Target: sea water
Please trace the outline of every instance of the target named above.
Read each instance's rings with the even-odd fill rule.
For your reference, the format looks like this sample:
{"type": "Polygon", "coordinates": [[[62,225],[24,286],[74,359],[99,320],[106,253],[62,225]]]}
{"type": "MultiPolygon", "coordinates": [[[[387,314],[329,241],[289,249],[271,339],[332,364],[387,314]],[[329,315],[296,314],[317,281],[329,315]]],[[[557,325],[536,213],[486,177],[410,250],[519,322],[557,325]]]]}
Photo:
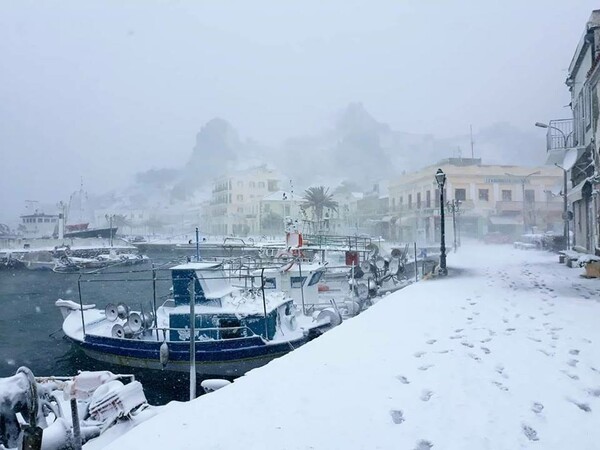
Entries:
{"type": "MultiPolygon", "coordinates": [[[[105,269],[102,274],[88,275],[57,273],[50,271],[32,271],[25,269],[0,269],[0,377],[12,376],[20,366],[28,366],[36,376],[72,376],[83,370],[109,370],[114,373],[133,374],[143,385],[146,396],[151,404],[164,404],[172,400],[187,400],[189,396],[189,376],[185,373],[139,369],[106,364],[89,358],[65,337],[62,331],[62,315],[54,303],[59,298],[79,302],[79,289],[84,303],[94,303],[99,308],[104,308],[106,304],[123,302],[138,311],[142,305],[146,311],[151,308],[153,297],[152,267],[151,264],[105,269]]],[[[157,305],[161,304],[168,295],[171,284],[169,270],[157,271],[158,280],[156,284],[157,305]]],[[[153,259],[155,266],[168,262],[153,259]]]]}

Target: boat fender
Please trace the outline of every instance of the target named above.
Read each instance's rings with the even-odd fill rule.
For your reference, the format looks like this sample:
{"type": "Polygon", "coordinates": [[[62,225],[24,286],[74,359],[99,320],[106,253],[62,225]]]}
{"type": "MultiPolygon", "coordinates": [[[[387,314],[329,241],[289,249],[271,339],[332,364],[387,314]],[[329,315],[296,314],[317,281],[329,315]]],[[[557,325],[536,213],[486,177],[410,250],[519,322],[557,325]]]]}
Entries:
{"type": "Polygon", "coordinates": [[[159,352],[159,357],[163,370],[167,366],[169,358],[169,350],[168,345],[166,341],[163,341],[163,342],[160,347],[159,352]]]}
{"type": "Polygon", "coordinates": [[[201,382],[201,386],[203,389],[205,393],[210,393],[222,388],[231,384],[231,382],[227,380],[221,379],[208,379],[201,382]]]}

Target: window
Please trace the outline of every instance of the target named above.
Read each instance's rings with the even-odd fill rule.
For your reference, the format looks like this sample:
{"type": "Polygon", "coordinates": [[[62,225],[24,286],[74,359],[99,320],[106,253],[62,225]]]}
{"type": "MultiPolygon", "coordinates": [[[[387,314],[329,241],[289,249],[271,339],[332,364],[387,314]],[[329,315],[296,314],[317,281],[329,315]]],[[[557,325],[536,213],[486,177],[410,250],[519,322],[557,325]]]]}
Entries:
{"type": "Polygon", "coordinates": [[[417,193],[417,198],[416,202],[418,204],[416,205],[417,209],[420,209],[421,207],[421,193],[417,193]]]}
{"type": "Polygon", "coordinates": [[[434,205],[436,208],[440,206],[440,193],[439,189],[435,189],[434,205]]]}
{"type": "Polygon", "coordinates": [[[305,276],[299,277],[301,276],[294,276],[290,277],[290,282],[291,288],[301,288],[304,283],[307,277],[305,276]]]}
{"type": "Polygon", "coordinates": [[[392,203],[391,207],[393,211],[394,210],[396,209],[396,199],[394,198],[392,198],[392,203]]]}
{"type": "Polygon", "coordinates": [[[43,219],[42,218],[38,218],[37,222],[39,223],[43,223],[43,219]]]}
{"type": "Polygon", "coordinates": [[[264,288],[267,289],[276,289],[277,285],[276,280],[276,278],[264,278],[264,288]]]}
{"type": "Polygon", "coordinates": [[[323,271],[314,272],[308,284],[308,286],[312,286],[318,283],[320,280],[324,272],[323,271]]]}
{"type": "MultiPolygon", "coordinates": [[[[466,189],[457,188],[455,191],[454,196],[455,200],[464,201],[466,201],[466,189]]],[[[438,193],[438,198],[439,196],[439,191],[438,193]]],[[[438,205],[439,207],[439,202],[438,205]]]]}
{"type": "Polygon", "coordinates": [[[242,325],[240,319],[232,317],[233,318],[223,318],[219,319],[220,335],[221,339],[230,339],[243,337],[243,332],[242,325]]]}
{"type": "Polygon", "coordinates": [[[250,181],[252,182],[249,182],[249,187],[251,188],[255,188],[256,184],[254,181],[250,181]]]}
{"type": "Polygon", "coordinates": [[[239,201],[243,201],[243,196],[242,194],[238,194],[237,196],[237,200],[239,201]]]}
{"type": "Polygon", "coordinates": [[[427,190],[429,191],[426,191],[426,203],[425,207],[427,208],[431,208],[431,191],[427,190]]]}
{"type": "Polygon", "coordinates": [[[412,209],[412,194],[409,194],[408,197],[408,209],[412,209]]]}
{"type": "Polygon", "coordinates": [[[262,182],[258,182],[258,186],[259,188],[263,188],[265,187],[265,183],[261,181],[262,182]]]}
{"type": "Polygon", "coordinates": [[[502,201],[512,201],[512,191],[510,190],[502,190],[502,201]]]}
{"type": "Polygon", "coordinates": [[[479,189],[478,192],[478,196],[479,200],[485,201],[489,201],[489,190],[487,189],[479,189]]]}
{"type": "Polygon", "coordinates": [[[526,190],[525,191],[525,202],[531,203],[535,201],[535,191],[530,189],[526,190]]]}

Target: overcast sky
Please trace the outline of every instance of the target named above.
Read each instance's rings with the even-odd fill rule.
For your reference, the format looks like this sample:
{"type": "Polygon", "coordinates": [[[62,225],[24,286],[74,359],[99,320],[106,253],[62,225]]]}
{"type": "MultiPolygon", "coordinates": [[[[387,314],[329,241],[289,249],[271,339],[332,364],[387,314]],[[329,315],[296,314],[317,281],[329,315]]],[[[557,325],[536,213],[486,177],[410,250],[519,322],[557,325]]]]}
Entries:
{"type": "Polygon", "coordinates": [[[425,0],[359,1],[346,0],[169,2],[129,1],[24,2],[3,0],[0,7],[0,222],[9,222],[23,210],[25,198],[54,203],[78,188],[81,176],[89,191],[102,192],[128,183],[135,172],[152,168],[181,166],[188,158],[201,125],[217,115],[229,121],[241,134],[272,145],[289,136],[315,133],[331,126],[335,113],[351,101],[361,101],[373,116],[400,131],[450,136],[505,120],[523,129],[531,129],[534,122],[570,116],[569,96],[564,82],[570,60],[592,9],[600,6],[596,0],[429,1],[425,0]]]}

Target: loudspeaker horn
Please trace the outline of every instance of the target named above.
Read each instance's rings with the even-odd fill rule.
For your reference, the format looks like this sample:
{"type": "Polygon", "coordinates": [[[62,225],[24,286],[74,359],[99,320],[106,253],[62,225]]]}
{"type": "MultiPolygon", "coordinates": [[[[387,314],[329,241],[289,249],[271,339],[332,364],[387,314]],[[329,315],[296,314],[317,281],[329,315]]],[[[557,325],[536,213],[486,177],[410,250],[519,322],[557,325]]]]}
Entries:
{"type": "Polygon", "coordinates": [[[114,303],[110,303],[106,306],[105,311],[105,315],[107,320],[113,322],[117,319],[118,315],[117,307],[114,303]]]}

